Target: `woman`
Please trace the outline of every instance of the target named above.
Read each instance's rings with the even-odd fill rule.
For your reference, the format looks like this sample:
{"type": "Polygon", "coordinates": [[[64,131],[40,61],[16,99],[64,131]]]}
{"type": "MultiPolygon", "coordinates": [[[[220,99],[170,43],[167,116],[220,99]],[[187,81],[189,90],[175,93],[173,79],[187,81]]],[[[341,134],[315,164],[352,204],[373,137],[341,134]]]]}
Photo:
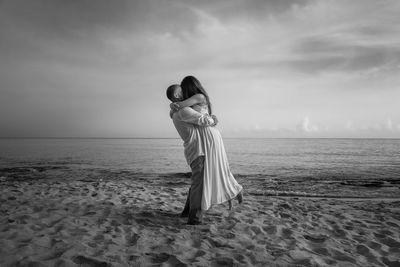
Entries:
{"type": "MultiPolygon", "coordinates": [[[[199,132],[204,144],[205,157],[204,166],[204,178],[202,204],[201,205],[202,210],[207,210],[213,205],[229,201],[229,207],[231,210],[231,200],[237,197],[240,204],[242,201],[242,186],[238,184],[230,170],[222,138],[219,131],[216,127],[198,127],[199,132]]],[[[175,109],[191,106],[198,112],[212,114],[210,101],[208,95],[198,80],[192,76],[186,76],[181,83],[184,101],[173,103],[171,107],[175,109]]]]}

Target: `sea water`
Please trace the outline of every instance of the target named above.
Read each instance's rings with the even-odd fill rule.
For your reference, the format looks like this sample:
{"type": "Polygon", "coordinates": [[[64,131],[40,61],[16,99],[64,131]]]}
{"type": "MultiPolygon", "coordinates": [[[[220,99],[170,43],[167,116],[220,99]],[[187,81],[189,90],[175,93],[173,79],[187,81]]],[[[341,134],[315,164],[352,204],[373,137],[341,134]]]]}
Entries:
{"type": "MultiPolygon", "coordinates": [[[[342,197],[400,197],[400,139],[235,139],[225,138],[224,142],[232,173],[248,192],[255,195],[342,197]]],[[[26,179],[30,177],[43,177],[45,172],[47,178],[62,176],[66,179],[89,177],[93,178],[99,170],[112,171],[117,178],[119,173],[129,173],[132,179],[144,173],[148,178],[152,175],[179,175],[190,171],[183,155],[183,148],[181,139],[0,139],[0,176],[4,179],[18,178],[23,174],[26,179]],[[32,175],[32,172],[42,172],[42,175],[32,175]]]]}

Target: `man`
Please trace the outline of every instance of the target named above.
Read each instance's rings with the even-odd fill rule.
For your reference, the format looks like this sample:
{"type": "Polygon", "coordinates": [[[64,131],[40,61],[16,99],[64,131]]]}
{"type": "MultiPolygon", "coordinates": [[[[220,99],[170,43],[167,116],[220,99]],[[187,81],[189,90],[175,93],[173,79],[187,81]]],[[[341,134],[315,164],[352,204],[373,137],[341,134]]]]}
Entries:
{"type": "MultiPolygon", "coordinates": [[[[214,115],[202,114],[189,107],[185,107],[171,114],[174,125],[183,141],[184,141],[184,154],[187,162],[192,170],[191,185],[184,209],[181,214],[181,217],[188,217],[188,224],[194,225],[202,223],[202,216],[201,205],[203,190],[204,164],[204,152],[203,143],[198,130],[197,127],[202,127],[215,126],[218,122],[216,117],[214,115]]],[[[182,101],[183,97],[182,89],[179,85],[175,84],[168,87],[166,93],[168,98],[173,102],[182,101]]]]}

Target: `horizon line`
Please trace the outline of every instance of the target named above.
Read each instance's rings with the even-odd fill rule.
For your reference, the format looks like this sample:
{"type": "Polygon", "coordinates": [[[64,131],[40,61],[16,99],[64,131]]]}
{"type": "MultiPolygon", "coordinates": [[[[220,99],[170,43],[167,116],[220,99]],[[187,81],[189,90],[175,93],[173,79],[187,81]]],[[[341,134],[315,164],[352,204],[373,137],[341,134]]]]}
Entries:
{"type": "MultiPolygon", "coordinates": [[[[32,136],[14,137],[7,136],[5,137],[0,137],[0,139],[4,140],[9,139],[20,139],[18,140],[27,139],[60,139],[58,140],[65,139],[69,139],[73,140],[74,139],[79,140],[79,139],[83,140],[94,139],[180,139],[180,137],[67,137],[69,136],[62,137],[50,136],[36,137],[32,136]]],[[[395,140],[400,139],[400,137],[225,137],[222,139],[382,139],[395,140]]]]}

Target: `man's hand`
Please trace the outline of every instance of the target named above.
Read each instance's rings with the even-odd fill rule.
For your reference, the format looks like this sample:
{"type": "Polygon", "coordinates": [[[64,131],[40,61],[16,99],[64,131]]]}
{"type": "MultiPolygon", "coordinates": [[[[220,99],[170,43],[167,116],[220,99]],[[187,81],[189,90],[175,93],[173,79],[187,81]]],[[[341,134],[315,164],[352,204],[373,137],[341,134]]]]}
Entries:
{"type": "Polygon", "coordinates": [[[212,119],[213,117],[214,122],[215,123],[210,126],[216,126],[218,124],[218,120],[216,116],[215,115],[211,115],[212,119]]]}
{"type": "Polygon", "coordinates": [[[170,111],[170,115],[169,113],[171,120],[173,116],[173,114],[177,111],[175,111],[171,109],[170,111]]]}
{"type": "Polygon", "coordinates": [[[173,102],[173,103],[170,104],[170,106],[171,110],[176,111],[178,111],[180,108],[178,103],[173,102]]]}

